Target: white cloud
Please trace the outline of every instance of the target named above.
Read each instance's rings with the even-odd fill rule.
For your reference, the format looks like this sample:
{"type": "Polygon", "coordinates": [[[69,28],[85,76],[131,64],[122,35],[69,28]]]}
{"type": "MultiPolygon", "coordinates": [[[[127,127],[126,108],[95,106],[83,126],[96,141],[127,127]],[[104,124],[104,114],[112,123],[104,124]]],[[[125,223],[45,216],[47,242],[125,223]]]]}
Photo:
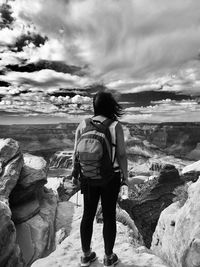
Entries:
{"type": "Polygon", "coordinates": [[[45,44],[39,47],[32,47],[32,50],[30,46],[24,47],[23,52],[24,55],[23,56],[29,59],[29,62],[36,62],[40,60],[44,60],[61,61],[66,58],[66,52],[63,46],[63,44],[61,40],[57,39],[51,39],[47,41],[46,40],[45,44]]]}
{"type": "Polygon", "coordinates": [[[75,96],[71,98],[68,96],[62,97],[64,96],[57,96],[59,97],[52,96],[51,95],[50,100],[52,103],[59,104],[90,104],[91,106],[92,100],[92,99],[86,96],[75,95],[75,96]]]}
{"type": "Polygon", "coordinates": [[[17,0],[13,3],[17,11],[18,16],[29,21],[32,20],[43,33],[47,34],[50,38],[59,39],[65,50],[65,57],[66,61],[83,64],[91,64],[96,72],[105,78],[122,76],[126,77],[132,74],[136,75],[140,74],[143,75],[151,71],[159,71],[176,67],[190,59],[194,58],[198,54],[199,46],[199,37],[200,32],[199,21],[199,14],[200,2],[191,0],[174,0],[173,3],[162,0],[129,0],[125,1],[121,0],[117,1],[87,0],[83,1],[77,0],[69,1],[59,0],[61,1],[51,0],[46,1],[36,0],[17,0]]]}
{"type": "MultiPolygon", "coordinates": [[[[17,18],[16,23],[13,30],[5,28],[0,33],[1,51],[5,51],[1,55],[0,68],[8,64],[18,64],[23,61],[36,62],[41,59],[50,60],[61,60],[69,64],[83,66],[89,63],[90,77],[82,77],[61,73],[51,70],[42,70],[34,73],[18,72],[9,72],[0,76],[1,80],[12,83],[11,87],[0,87],[1,93],[6,96],[1,103],[1,109],[13,111],[22,110],[27,113],[36,111],[50,114],[55,111],[56,115],[61,110],[55,105],[61,105],[65,113],[78,113],[78,107],[81,102],[81,112],[90,110],[90,100],[81,96],[70,97],[45,97],[49,93],[53,93],[60,88],[77,88],[82,89],[87,86],[99,81],[107,85],[109,89],[113,89],[120,93],[133,93],[145,91],[167,91],[189,95],[199,95],[200,75],[200,62],[191,59],[197,58],[200,46],[199,38],[200,34],[199,17],[200,1],[188,0],[174,0],[170,2],[163,0],[109,0],[34,0],[16,0],[10,2],[14,9],[14,14],[17,18]],[[28,30],[32,32],[40,32],[43,36],[48,35],[48,40],[42,47],[36,47],[32,44],[28,45],[20,52],[15,53],[5,49],[7,44],[13,44],[17,37],[28,30]],[[26,88],[30,92],[26,94],[21,94],[26,88]],[[19,97],[14,96],[19,93],[19,97]]],[[[170,120],[186,119],[190,120],[199,118],[199,104],[194,101],[177,101],[167,99],[152,103],[152,106],[145,108],[137,108],[133,107],[126,110],[128,116],[136,120],[162,120],[170,120]]]]}
{"type": "Polygon", "coordinates": [[[154,122],[167,122],[194,121],[199,121],[200,111],[200,107],[197,102],[198,101],[192,100],[186,100],[178,101],[167,99],[166,100],[156,101],[152,102],[156,105],[145,107],[134,107],[128,108],[125,110],[125,114],[123,118],[124,121],[131,122],[149,122],[147,123],[154,122]]]}
{"type": "Polygon", "coordinates": [[[20,28],[14,30],[7,28],[3,28],[5,29],[0,30],[0,45],[11,45],[15,42],[17,38],[21,33],[21,29],[18,29],[20,28]]]}
{"type": "Polygon", "coordinates": [[[35,87],[38,88],[45,89],[43,88],[48,88],[46,92],[51,91],[53,87],[53,91],[61,87],[70,88],[83,88],[91,83],[92,81],[90,78],[86,77],[82,77],[65,73],[57,72],[53,70],[47,69],[43,69],[43,70],[32,72],[9,72],[5,75],[0,75],[0,79],[5,80],[3,81],[11,82],[16,86],[21,86],[19,85],[26,86],[24,85],[29,86],[29,88],[35,87]]]}

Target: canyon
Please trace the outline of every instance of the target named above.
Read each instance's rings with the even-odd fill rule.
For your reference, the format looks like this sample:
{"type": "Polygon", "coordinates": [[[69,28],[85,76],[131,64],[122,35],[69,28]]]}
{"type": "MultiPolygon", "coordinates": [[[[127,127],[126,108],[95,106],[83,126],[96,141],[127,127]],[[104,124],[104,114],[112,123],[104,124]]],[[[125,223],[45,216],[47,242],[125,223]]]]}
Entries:
{"type": "MultiPolygon", "coordinates": [[[[143,174],[147,171],[152,164],[173,163],[180,170],[190,162],[198,160],[200,156],[200,123],[166,123],[156,124],[139,123],[135,124],[123,123],[127,153],[130,165],[130,170],[133,166],[136,171],[139,163],[139,170],[142,164],[146,164],[143,168],[143,174]],[[148,164],[148,168],[144,167],[148,164]]],[[[73,150],[75,133],[77,125],[76,123],[59,123],[57,124],[48,124],[4,125],[0,125],[0,138],[12,138],[19,142],[22,153],[30,153],[34,155],[41,156],[49,163],[53,160],[57,164],[56,169],[64,167],[62,158],[67,154],[73,150]],[[62,164],[59,166],[59,162],[62,164]]]]}
{"type": "MultiPolygon", "coordinates": [[[[72,152],[74,144],[74,135],[77,124],[51,124],[49,125],[0,125],[0,131],[1,148],[0,159],[1,180],[7,181],[0,183],[1,207],[5,228],[13,233],[11,237],[3,247],[4,251],[12,244],[8,254],[2,259],[3,265],[12,254],[12,262],[19,266],[29,266],[37,259],[48,255],[60,245],[64,247],[67,241],[66,237],[69,235],[69,240],[75,236],[70,234],[73,210],[70,198],[75,192],[68,177],[70,173],[72,152]],[[32,233],[37,233],[37,240],[33,238],[32,233]],[[41,231],[37,226],[42,223],[43,227],[41,231]],[[43,230],[48,235],[41,239],[44,235],[43,230]],[[66,220],[70,220],[70,224],[66,224],[66,220]],[[39,249],[36,243],[40,244],[39,249]],[[10,176],[12,183],[9,182],[10,176]]],[[[163,259],[171,266],[194,266],[198,260],[198,256],[199,236],[199,229],[190,241],[193,245],[190,252],[190,242],[187,248],[182,247],[179,253],[180,257],[175,255],[173,248],[168,252],[161,244],[165,241],[166,247],[171,236],[168,232],[162,233],[161,229],[168,229],[168,223],[164,217],[162,223],[167,226],[160,228],[159,217],[166,209],[174,200],[174,188],[188,181],[192,183],[198,180],[199,174],[196,170],[194,180],[185,176],[179,176],[182,170],[191,163],[198,160],[198,153],[200,124],[196,123],[186,124],[171,124],[123,124],[129,165],[129,179],[146,179],[146,184],[143,188],[136,185],[133,191],[137,189],[140,194],[139,198],[132,195],[129,201],[120,206],[117,212],[118,224],[121,222],[139,231],[139,236],[142,236],[146,249],[154,249],[157,256],[156,260],[163,259]],[[153,176],[159,173],[158,183],[153,176]],[[190,264],[194,254],[196,261],[190,264]],[[148,210],[152,216],[145,217],[148,210]],[[156,240],[166,239],[160,243],[156,240]],[[144,220],[146,227],[142,226],[144,220]],[[171,254],[173,259],[169,260],[171,254]],[[140,218],[144,219],[141,223],[140,218]],[[184,259],[181,258],[184,253],[184,259]]],[[[183,210],[181,205],[176,208],[183,210]]],[[[197,212],[193,221],[196,222],[197,212]]],[[[199,205],[194,205],[197,211],[199,205]]],[[[146,266],[144,262],[140,266],[146,266]]],[[[74,205],[78,206],[75,200],[74,205]]],[[[148,256],[153,252],[149,251],[148,256]]],[[[3,235],[4,227],[1,232],[3,235]]]]}

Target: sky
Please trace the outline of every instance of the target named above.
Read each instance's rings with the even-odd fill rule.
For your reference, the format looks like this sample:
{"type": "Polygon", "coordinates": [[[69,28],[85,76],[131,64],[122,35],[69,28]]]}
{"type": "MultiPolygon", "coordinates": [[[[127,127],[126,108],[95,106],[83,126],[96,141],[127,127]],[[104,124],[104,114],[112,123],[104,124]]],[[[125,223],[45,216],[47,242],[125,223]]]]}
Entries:
{"type": "Polygon", "coordinates": [[[117,99],[123,106],[125,110],[122,120],[129,122],[165,122],[188,121],[200,121],[199,89],[200,77],[200,1],[190,0],[176,0],[170,1],[160,0],[49,0],[0,0],[0,123],[24,123],[52,121],[79,121],[92,112],[92,95],[99,90],[111,90],[117,99]]]}

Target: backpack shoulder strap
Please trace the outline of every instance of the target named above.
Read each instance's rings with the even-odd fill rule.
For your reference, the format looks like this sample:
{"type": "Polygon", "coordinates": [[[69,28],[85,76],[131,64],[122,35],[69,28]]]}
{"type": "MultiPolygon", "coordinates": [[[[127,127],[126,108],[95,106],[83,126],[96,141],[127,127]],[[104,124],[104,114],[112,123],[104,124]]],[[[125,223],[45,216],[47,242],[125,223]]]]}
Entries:
{"type": "Polygon", "coordinates": [[[88,118],[84,119],[81,125],[80,132],[80,134],[83,134],[85,132],[86,128],[89,128],[87,127],[92,125],[91,124],[92,119],[91,118],[88,118]]]}
{"type": "Polygon", "coordinates": [[[110,126],[114,121],[112,119],[106,118],[108,119],[105,119],[102,123],[104,126],[109,127],[110,127],[110,126]]]}
{"type": "MultiPolygon", "coordinates": [[[[119,168],[115,166],[116,164],[116,152],[117,142],[116,131],[116,127],[118,123],[118,121],[113,121],[115,122],[111,123],[110,128],[109,128],[111,133],[112,139],[112,158],[113,166],[116,167],[117,170],[119,168]]],[[[117,165],[118,167],[118,164],[117,165]]]]}

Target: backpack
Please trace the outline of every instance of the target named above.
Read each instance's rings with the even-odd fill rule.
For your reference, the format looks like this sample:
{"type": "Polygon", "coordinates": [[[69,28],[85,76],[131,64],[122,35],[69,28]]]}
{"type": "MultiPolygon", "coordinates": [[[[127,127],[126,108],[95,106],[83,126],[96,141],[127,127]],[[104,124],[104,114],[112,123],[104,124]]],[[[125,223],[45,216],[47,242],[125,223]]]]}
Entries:
{"type": "Polygon", "coordinates": [[[113,121],[111,119],[107,119],[102,122],[90,118],[85,120],[86,125],[82,132],[80,138],[78,139],[75,153],[75,160],[77,164],[77,161],[79,165],[80,177],[80,181],[85,179],[91,185],[103,186],[107,184],[111,180],[114,175],[114,169],[113,164],[114,162],[112,154],[112,139],[111,134],[109,128],[113,121]]]}

